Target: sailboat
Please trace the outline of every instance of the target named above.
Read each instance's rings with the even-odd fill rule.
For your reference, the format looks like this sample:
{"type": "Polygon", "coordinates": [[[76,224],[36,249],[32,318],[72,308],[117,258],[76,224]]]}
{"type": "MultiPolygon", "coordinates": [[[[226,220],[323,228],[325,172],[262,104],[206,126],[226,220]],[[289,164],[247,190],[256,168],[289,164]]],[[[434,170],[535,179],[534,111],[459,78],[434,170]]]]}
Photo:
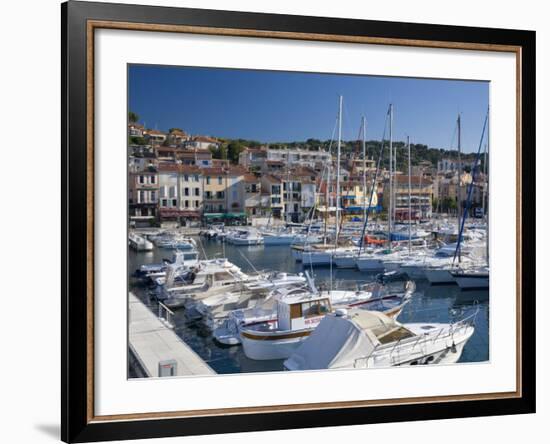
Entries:
{"type": "MultiPolygon", "coordinates": [[[[296,253],[303,264],[308,266],[327,265],[332,265],[333,256],[339,246],[338,242],[339,238],[341,210],[340,197],[340,162],[341,150],[342,128],[342,115],[343,97],[339,95],[338,125],[338,129],[336,177],[336,197],[334,246],[317,245],[305,247],[296,253]]],[[[328,173],[327,184],[327,196],[329,195],[330,179],[330,173],[328,173]]],[[[325,206],[325,218],[328,217],[328,200],[325,206]]],[[[326,219],[325,220],[326,227],[326,219]]]]}
{"type": "MultiPolygon", "coordinates": [[[[458,237],[456,243],[444,246],[438,250],[434,256],[441,256],[446,253],[451,257],[445,262],[442,258],[443,263],[439,265],[432,262],[432,266],[425,269],[425,277],[433,284],[443,284],[456,283],[463,288],[470,288],[474,289],[489,288],[489,273],[488,264],[483,264],[478,256],[478,251],[488,244],[488,234],[485,238],[485,244],[475,239],[465,247],[465,224],[471,204],[472,194],[474,183],[474,177],[469,185],[464,212],[460,211],[462,204],[460,196],[460,184],[461,164],[459,159],[459,166],[457,186],[457,192],[459,209],[458,216],[458,237]]],[[[487,125],[489,115],[487,111],[480,142],[472,175],[473,176],[479,163],[481,148],[487,125]]],[[[461,118],[459,114],[457,121],[458,137],[458,151],[460,160],[461,144],[461,118]]]]}
{"type": "MultiPolygon", "coordinates": [[[[391,246],[392,214],[392,198],[393,186],[392,182],[393,172],[393,104],[390,104],[387,115],[389,119],[389,170],[390,204],[388,210],[388,248],[382,250],[378,249],[372,252],[363,251],[363,247],[365,240],[365,234],[368,223],[368,211],[367,211],[361,239],[361,244],[359,252],[355,259],[356,266],[360,271],[371,272],[379,272],[384,270],[384,255],[392,253],[391,246]]],[[[371,190],[371,200],[369,208],[372,202],[376,177],[379,171],[384,145],[384,134],[382,140],[382,144],[376,173],[373,182],[373,186],[371,190]]]]}

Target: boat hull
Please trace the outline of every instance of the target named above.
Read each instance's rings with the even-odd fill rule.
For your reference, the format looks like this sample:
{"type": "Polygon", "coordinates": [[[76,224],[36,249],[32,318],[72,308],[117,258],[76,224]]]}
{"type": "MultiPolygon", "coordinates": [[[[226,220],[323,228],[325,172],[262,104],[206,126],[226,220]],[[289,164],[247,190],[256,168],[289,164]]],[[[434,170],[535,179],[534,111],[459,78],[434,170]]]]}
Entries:
{"type": "Polygon", "coordinates": [[[431,269],[429,270],[425,270],[425,276],[428,281],[433,285],[442,284],[454,284],[456,283],[454,278],[448,270],[444,269],[431,269]]]}
{"type": "Polygon", "coordinates": [[[270,338],[269,340],[263,339],[255,339],[245,332],[241,332],[240,336],[240,340],[242,344],[245,355],[250,359],[257,360],[271,360],[286,359],[291,356],[303,341],[306,340],[310,332],[305,333],[296,334],[288,338],[276,339],[270,338]]]}
{"type": "Polygon", "coordinates": [[[343,268],[352,269],[356,268],[356,257],[354,256],[335,256],[333,259],[335,265],[339,268],[343,268]]]}
{"type": "Polygon", "coordinates": [[[375,272],[384,271],[384,265],[382,261],[378,259],[363,259],[359,258],[361,259],[356,259],[356,266],[360,271],[375,272]]]}
{"type": "Polygon", "coordinates": [[[262,243],[263,239],[253,239],[255,238],[249,239],[242,239],[230,238],[232,239],[227,238],[228,241],[234,245],[239,246],[243,246],[258,245],[262,243]]]}
{"type": "Polygon", "coordinates": [[[318,266],[325,265],[330,265],[332,260],[332,254],[325,252],[302,252],[302,263],[306,265],[318,266]]]}
{"type": "Polygon", "coordinates": [[[459,275],[454,278],[456,282],[461,289],[469,289],[473,290],[478,289],[489,289],[489,276],[477,276],[459,275]]]}
{"type": "Polygon", "coordinates": [[[278,236],[274,235],[276,236],[264,236],[264,246],[279,245],[290,245],[294,242],[295,238],[292,236],[278,236]]]}

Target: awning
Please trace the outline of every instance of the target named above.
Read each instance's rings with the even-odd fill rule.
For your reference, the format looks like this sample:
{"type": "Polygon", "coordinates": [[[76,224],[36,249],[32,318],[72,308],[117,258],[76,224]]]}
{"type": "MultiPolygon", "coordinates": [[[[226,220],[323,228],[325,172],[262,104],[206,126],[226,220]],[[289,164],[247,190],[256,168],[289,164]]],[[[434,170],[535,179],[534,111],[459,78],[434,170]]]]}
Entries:
{"type": "Polygon", "coordinates": [[[227,218],[240,218],[247,217],[247,214],[243,212],[239,212],[241,213],[226,213],[224,216],[227,218]]]}
{"type": "Polygon", "coordinates": [[[202,215],[204,216],[203,217],[208,219],[211,218],[223,218],[224,216],[224,214],[222,213],[206,213],[202,215]]]}

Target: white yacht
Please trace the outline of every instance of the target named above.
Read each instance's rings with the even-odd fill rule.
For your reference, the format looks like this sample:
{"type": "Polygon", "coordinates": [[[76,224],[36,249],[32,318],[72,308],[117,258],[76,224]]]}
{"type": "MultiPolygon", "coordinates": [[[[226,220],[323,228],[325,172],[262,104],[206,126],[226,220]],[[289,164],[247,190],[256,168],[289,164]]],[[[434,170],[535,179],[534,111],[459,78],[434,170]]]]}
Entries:
{"type": "Polygon", "coordinates": [[[315,293],[308,291],[291,294],[276,300],[276,316],[264,322],[255,322],[238,326],[239,336],[245,354],[249,359],[260,360],[284,359],[289,357],[299,345],[303,341],[311,334],[326,315],[338,307],[356,307],[360,309],[366,307],[385,311],[390,317],[397,317],[408,300],[408,296],[385,295],[373,297],[373,291],[335,291],[315,293]]]}
{"type": "Polygon", "coordinates": [[[303,274],[295,275],[290,275],[286,273],[277,273],[264,279],[243,284],[243,289],[237,292],[227,292],[211,296],[205,299],[197,301],[193,308],[195,315],[200,317],[202,322],[207,329],[213,330],[226,320],[231,312],[236,311],[243,311],[260,306],[272,291],[293,288],[304,285],[306,280],[303,274]]]}
{"type": "Polygon", "coordinates": [[[255,275],[248,275],[242,272],[240,268],[225,259],[216,259],[208,261],[201,261],[199,267],[192,271],[187,282],[183,285],[170,285],[168,282],[164,285],[159,287],[157,294],[158,300],[163,300],[164,304],[171,308],[177,308],[183,306],[189,308],[199,300],[204,299],[215,294],[241,290],[245,288],[245,284],[259,280],[266,276],[261,274],[255,275]]]}
{"type": "Polygon", "coordinates": [[[474,332],[474,316],[453,324],[431,323],[418,323],[402,324],[383,313],[365,310],[339,310],[335,313],[326,315],[312,334],[297,347],[295,351],[284,363],[286,370],[313,370],[320,369],[381,368],[395,366],[409,366],[425,364],[448,364],[457,362],[467,342],[474,332]]]}

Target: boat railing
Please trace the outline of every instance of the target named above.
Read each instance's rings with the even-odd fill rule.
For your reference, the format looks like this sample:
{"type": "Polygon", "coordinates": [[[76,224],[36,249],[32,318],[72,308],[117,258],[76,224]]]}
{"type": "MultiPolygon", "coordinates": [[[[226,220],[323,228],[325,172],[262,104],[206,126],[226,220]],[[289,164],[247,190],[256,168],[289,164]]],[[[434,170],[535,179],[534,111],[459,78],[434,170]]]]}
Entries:
{"type": "MultiPolygon", "coordinates": [[[[467,329],[475,324],[475,319],[480,309],[476,309],[476,311],[470,315],[452,324],[448,327],[441,328],[434,337],[431,335],[418,335],[417,339],[410,347],[410,351],[413,352],[417,347],[421,347],[431,342],[433,345],[439,338],[450,337],[454,341],[454,336],[459,333],[467,329]]],[[[399,355],[399,350],[398,346],[408,338],[403,339],[399,339],[394,345],[390,351],[389,356],[392,363],[399,359],[399,356],[395,357],[393,356],[396,350],[399,355]]]]}
{"type": "Polygon", "coordinates": [[[161,302],[159,300],[158,305],[158,317],[161,322],[162,323],[167,327],[173,330],[174,326],[174,325],[172,321],[174,313],[173,311],[161,302]]]}

